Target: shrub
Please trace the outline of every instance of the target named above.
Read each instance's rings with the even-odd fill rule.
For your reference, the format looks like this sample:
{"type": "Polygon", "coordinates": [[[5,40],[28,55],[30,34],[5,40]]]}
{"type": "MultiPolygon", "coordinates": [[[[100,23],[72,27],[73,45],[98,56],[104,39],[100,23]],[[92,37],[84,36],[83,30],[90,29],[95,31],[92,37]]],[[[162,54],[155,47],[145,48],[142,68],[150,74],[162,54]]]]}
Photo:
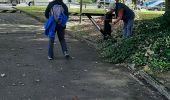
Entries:
{"type": "Polygon", "coordinates": [[[133,37],[126,39],[118,39],[116,43],[112,43],[111,40],[103,41],[104,42],[97,44],[100,46],[98,46],[101,51],[102,57],[104,57],[106,61],[110,62],[111,63],[124,63],[122,62],[130,63],[134,63],[141,66],[142,65],[143,66],[147,65],[148,66],[153,70],[151,71],[160,71],[158,72],[166,71],[170,69],[170,38],[169,34],[170,32],[169,21],[164,19],[169,19],[170,16],[165,14],[164,16],[152,19],[143,20],[139,20],[135,22],[135,26],[136,25],[134,29],[135,35],[134,33],[133,37]]]}

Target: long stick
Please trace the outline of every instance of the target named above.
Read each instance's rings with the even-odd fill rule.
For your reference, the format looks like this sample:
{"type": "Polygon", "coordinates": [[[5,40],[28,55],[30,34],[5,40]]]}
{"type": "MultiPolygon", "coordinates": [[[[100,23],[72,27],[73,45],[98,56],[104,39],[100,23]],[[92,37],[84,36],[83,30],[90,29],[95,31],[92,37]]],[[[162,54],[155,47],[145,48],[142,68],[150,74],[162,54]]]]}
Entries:
{"type": "Polygon", "coordinates": [[[102,36],[104,32],[100,27],[90,15],[86,14],[87,16],[96,27],[102,34],[102,36]]]}

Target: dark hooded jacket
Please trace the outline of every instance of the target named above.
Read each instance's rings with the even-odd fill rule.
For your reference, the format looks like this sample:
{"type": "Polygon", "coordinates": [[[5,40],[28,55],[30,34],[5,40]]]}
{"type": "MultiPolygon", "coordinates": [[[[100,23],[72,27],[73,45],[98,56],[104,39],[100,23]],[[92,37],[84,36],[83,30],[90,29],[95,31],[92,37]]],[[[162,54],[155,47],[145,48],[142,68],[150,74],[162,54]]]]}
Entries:
{"type": "Polygon", "coordinates": [[[115,13],[117,17],[118,15],[118,10],[123,9],[124,13],[122,19],[125,23],[126,22],[131,19],[134,19],[135,18],[135,14],[129,7],[122,3],[116,3],[115,13]]]}
{"type": "Polygon", "coordinates": [[[51,9],[55,4],[62,5],[62,6],[64,10],[64,14],[68,17],[69,17],[68,10],[68,6],[67,8],[66,4],[63,4],[65,3],[61,0],[55,0],[51,2],[50,2],[47,7],[45,11],[45,16],[48,20],[50,13],[51,9]]]}

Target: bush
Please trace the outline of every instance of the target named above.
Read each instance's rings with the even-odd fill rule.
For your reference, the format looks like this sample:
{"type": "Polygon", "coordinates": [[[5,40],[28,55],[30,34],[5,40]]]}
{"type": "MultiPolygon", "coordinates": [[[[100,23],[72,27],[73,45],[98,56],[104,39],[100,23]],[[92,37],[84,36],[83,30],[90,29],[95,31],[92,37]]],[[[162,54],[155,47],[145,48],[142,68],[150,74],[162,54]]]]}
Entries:
{"type": "Polygon", "coordinates": [[[117,63],[124,63],[122,62],[129,63],[134,63],[141,66],[142,65],[143,66],[147,65],[148,66],[153,70],[151,71],[160,71],[158,72],[166,71],[170,69],[170,39],[169,32],[170,34],[169,20],[166,20],[170,17],[168,14],[164,14],[166,15],[157,18],[144,20],[139,20],[135,22],[136,26],[134,30],[135,34],[134,33],[133,37],[126,39],[120,39],[116,41],[118,42],[112,43],[112,40],[109,40],[98,43],[98,46],[101,51],[102,57],[104,57],[106,61],[116,64],[117,63]]]}

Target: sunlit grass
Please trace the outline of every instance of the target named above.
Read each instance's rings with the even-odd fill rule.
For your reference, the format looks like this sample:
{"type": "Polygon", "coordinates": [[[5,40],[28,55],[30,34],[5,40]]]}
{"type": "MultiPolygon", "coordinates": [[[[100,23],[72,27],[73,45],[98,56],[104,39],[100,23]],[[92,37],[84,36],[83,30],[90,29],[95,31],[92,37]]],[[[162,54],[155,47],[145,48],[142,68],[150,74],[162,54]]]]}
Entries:
{"type": "MultiPolygon", "coordinates": [[[[44,14],[46,7],[47,6],[28,6],[26,7],[17,7],[17,9],[19,9],[28,13],[34,16],[36,16],[40,18],[40,19],[44,19],[44,14]]],[[[144,20],[156,18],[162,16],[163,13],[164,15],[164,11],[138,11],[137,14],[138,15],[140,20],[144,20]]],[[[105,12],[105,10],[104,9],[90,8],[83,8],[82,11],[84,13],[95,13],[104,14],[105,12]]],[[[80,13],[80,8],[69,8],[69,12],[72,13],[80,13]]]]}
{"type": "Polygon", "coordinates": [[[17,7],[17,9],[19,9],[23,11],[30,12],[44,12],[46,8],[45,6],[28,6],[26,7],[17,7]]]}
{"type": "Polygon", "coordinates": [[[151,19],[156,18],[161,16],[166,12],[162,11],[140,11],[136,13],[138,14],[138,15],[141,20],[151,19]]]}
{"type": "MultiPolygon", "coordinates": [[[[16,8],[27,12],[44,12],[46,8],[45,6],[35,6],[29,7],[30,6],[26,7],[18,7],[16,8]]],[[[85,9],[84,7],[82,10],[83,13],[105,13],[105,10],[103,9],[99,9],[87,8],[85,9]]],[[[69,8],[69,12],[79,13],[80,12],[80,8],[69,8]]]]}

